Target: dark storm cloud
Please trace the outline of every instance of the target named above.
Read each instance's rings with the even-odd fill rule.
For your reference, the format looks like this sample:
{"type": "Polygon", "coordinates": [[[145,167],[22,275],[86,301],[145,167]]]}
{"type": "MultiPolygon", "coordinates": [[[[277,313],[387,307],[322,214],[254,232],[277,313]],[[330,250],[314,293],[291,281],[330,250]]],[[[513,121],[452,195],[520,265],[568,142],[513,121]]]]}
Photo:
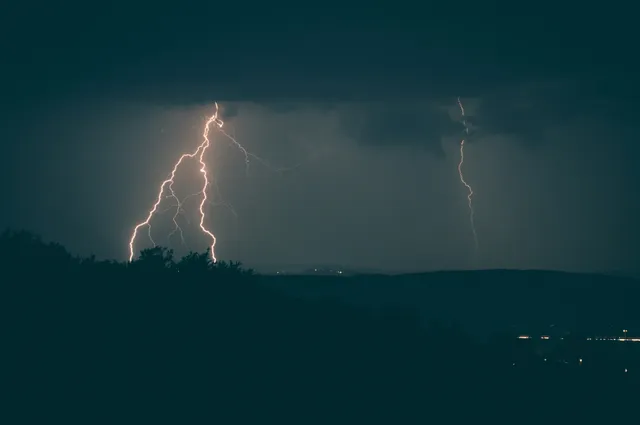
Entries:
{"type": "Polygon", "coordinates": [[[580,69],[600,70],[609,65],[632,61],[625,48],[635,27],[616,20],[616,27],[606,26],[605,11],[582,8],[578,20],[573,6],[554,5],[553,11],[528,9],[502,10],[499,15],[470,2],[441,5],[425,14],[418,8],[343,8],[338,15],[333,9],[251,4],[249,13],[241,6],[197,1],[188,7],[179,4],[162,6],[140,1],[122,8],[110,3],[98,13],[73,6],[14,2],[0,17],[0,35],[7,48],[3,50],[3,98],[38,100],[47,96],[75,95],[124,97],[161,103],[188,104],[238,100],[267,101],[279,100],[308,101],[382,100],[450,96],[474,97],[505,81],[528,81],[539,76],[571,75],[580,69]]]}
{"type": "Polygon", "coordinates": [[[349,100],[430,97],[439,94],[454,96],[463,90],[469,96],[480,84],[483,88],[499,80],[503,73],[466,54],[456,28],[432,18],[390,17],[386,11],[368,8],[346,19],[331,15],[331,23],[322,21],[331,14],[328,10],[307,13],[291,10],[276,11],[270,3],[267,18],[254,11],[249,15],[225,12],[216,4],[214,10],[194,6],[187,11],[159,10],[138,5],[127,5],[125,14],[113,6],[89,17],[76,10],[51,7],[45,9],[25,7],[20,17],[5,13],[0,29],[3,40],[13,40],[3,59],[8,91],[12,91],[13,99],[38,100],[45,96],[83,95],[94,98],[100,96],[122,97],[159,103],[192,104],[237,100],[268,101],[278,100],[309,101],[342,101],[349,100]],[[467,58],[473,63],[458,67],[467,58]]]}
{"type": "Polygon", "coordinates": [[[219,105],[220,109],[220,115],[222,119],[226,121],[235,117],[239,114],[239,106],[235,103],[227,103],[229,104],[219,105]]]}
{"type": "MultiPolygon", "coordinates": [[[[346,134],[355,139],[360,145],[385,148],[394,147],[417,147],[437,155],[443,154],[441,143],[443,137],[462,134],[463,127],[462,123],[453,119],[443,105],[425,101],[421,102],[379,102],[354,105],[352,112],[343,114],[342,121],[342,127],[346,134]]],[[[451,105],[456,101],[452,98],[451,105]]]]}
{"type": "Polygon", "coordinates": [[[560,79],[543,82],[525,82],[486,92],[479,99],[479,105],[469,120],[477,130],[471,141],[493,136],[510,136],[513,141],[529,147],[536,147],[549,141],[549,132],[562,128],[573,128],[577,130],[587,130],[593,137],[600,136],[605,142],[607,133],[630,131],[633,126],[633,96],[631,91],[624,93],[625,88],[611,79],[606,80],[589,78],[580,79],[575,78],[571,80],[560,79]]]}
{"type": "Polygon", "coordinates": [[[333,111],[336,107],[336,103],[334,102],[323,101],[321,98],[312,102],[290,101],[278,101],[268,100],[251,102],[257,104],[266,109],[277,114],[285,114],[294,112],[298,112],[305,109],[314,109],[312,111],[324,113],[333,111]]]}

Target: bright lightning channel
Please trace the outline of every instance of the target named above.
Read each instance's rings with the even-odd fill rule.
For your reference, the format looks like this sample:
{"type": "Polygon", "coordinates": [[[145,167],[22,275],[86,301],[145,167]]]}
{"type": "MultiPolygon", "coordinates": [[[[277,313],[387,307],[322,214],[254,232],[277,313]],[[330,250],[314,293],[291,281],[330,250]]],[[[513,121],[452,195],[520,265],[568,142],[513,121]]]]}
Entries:
{"type": "MultiPolygon", "coordinates": [[[[218,132],[223,135],[244,155],[246,172],[249,173],[250,158],[255,160],[273,171],[280,173],[293,170],[301,166],[305,161],[299,163],[289,167],[276,168],[265,160],[248,151],[237,139],[223,129],[224,122],[219,116],[219,107],[216,101],[214,114],[209,117],[205,124],[202,136],[203,141],[192,153],[183,153],[174,166],[168,178],[161,183],[155,203],[149,211],[145,220],[137,224],[133,230],[129,242],[129,262],[133,261],[135,254],[134,245],[139,230],[146,226],[149,239],[155,247],[156,244],[151,235],[151,221],[154,215],[166,212],[171,208],[175,208],[175,212],[172,218],[174,229],[169,233],[169,238],[178,232],[183,244],[185,244],[183,231],[177,220],[180,214],[184,214],[183,204],[189,199],[200,195],[199,213],[200,219],[199,224],[200,230],[211,240],[210,253],[213,262],[218,262],[215,254],[216,238],[214,234],[205,227],[206,216],[205,211],[205,204],[217,205],[208,200],[207,190],[212,184],[220,198],[220,191],[216,179],[209,181],[205,154],[210,145],[209,135],[212,124],[218,132]],[[173,187],[178,169],[184,160],[197,158],[200,165],[200,171],[203,177],[203,184],[199,192],[191,194],[180,201],[173,187]],[[166,199],[173,199],[174,203],[167,209],[158,211],[159,205],[166,199]]],[[[227,207],[237,219],[237,213],[229,203],[221,202],[217,204],[227,207]]]]}
{"type": "MultiPolygon", "coordinates": [[[[472,187],[465,181],[462,169],[464,161],[464,153],[465,139],[463,138],[460,143],[460,160],[458,166],[458,170],[461,183],[465,186],[468,192],[467,198],[468,200],[468,205],[470,213],[470,222],[473,235],[474,239],[475,248],[477,252],[479,246],[477,234],[475,226],[473,202],[472,201],[474,193],[472,187]]],[[[459,97],[458,96],[457,102],[461,112],[462,118],[462,122],[465,128],[465,131],[468,136],[469,130],[464,108],[459,97]]]]}
{"type": "MultiPolygon", "coordinates": [[[[206,216],[205,211],[205,204],[211,203],[207,196],[207,189],[212,182],[219,195],[219,188],[215,180],[211,182],[208,177],[205,156],[206,152],[210,145],[209,133],[212,125],[238,148],[244,155],[247,173],[251,157],[274,171],[280,172],[295,168],[299,165],[287,168],[274,168],[265,160],[249,152],[232,136],[223,129],[224,122],[219,116],[219,108],[216,101],[214,114],[209,117],[205,124],[202,136],[203,141],[192,153],[183,153],[174,166],[169,177],[161,183],[156,201],[148,213],[145,220],[137,224],[133,230],[129,243],[129,261],[132,262],[135,254],[134,245],[139,230],[143,227],[147,226],[148,236],[153,245],[157,246],[151,235],[151,221],[155,214],[160,214],[168,210],[158,211],[159,206],[164,199],[172,199],[176,202],[169,208],[176,208],[172,220],[175,229],[169,234],[169,238],[178,231],[183,244],[185,243],[183,231],[177,220],[179,215],[184,212],[183,205],[190,197],[201,196],[199,207],[199,213],[200,219],[199,224],[200,230],[211,240],[210,252],[213,262],[218,262],[215,253],[216,237],[205,225],[206,216]],[[199,192],[189,195],[182,200],[179,199],[173,187],[178,169],[184,160],[197,158],[200,165],[200,171],[203,177],[203,184],[199,192]]],[[[222,205],[227,206],[236,217],[237,215],[232,206],[223,202],[222,205]]]]}
{"type": "Polygon", "coordinates": [[[207,202],[207,189],[209,185],[209,180],[207,174],[207,168],[204,156],[210,144],[209,134],[212,123],[221,129],[224,123],[218,116],[219,112],[218,104],[215,102],[215,113],[209,117],[205,124],[202,143],[191,153],[182,154],[175,164],[169,177],[163,181],[160,187],[156,201],[148,214],[146,219],[136,225],[132,233],[129,243],[129,262],[133,261],[134,255],[134,243],[140,228],[146,226],[148,229],[148,234],[152,244],[156,245],[151,235],[151,227],[150,222],[164,198],[173,198],[177,203],[176,208],[176,212],[173,217],[173,222],[175,226],[174,232],[179,229],[182,238],[182,231],[177,221],[178,216],[182,210],[182,203],[177,196],[173,188],[174,180],[179,167],[186,158],[192,159],[197,156],[200,164],[200,171],[203,177],[203,184],[201,190],[198,194],[202,195],[201,201],[199,207],[200,219],[199,226],[202,232],[211,239],[210,252],[212,260],[216,262],[215,250],[216,238],[214,234],[206,228],[204,223],[206,216],[204,211],[204,207],[207,202]],[[164,197],[165,188],[168,188],[170,195],[164,197]]]}

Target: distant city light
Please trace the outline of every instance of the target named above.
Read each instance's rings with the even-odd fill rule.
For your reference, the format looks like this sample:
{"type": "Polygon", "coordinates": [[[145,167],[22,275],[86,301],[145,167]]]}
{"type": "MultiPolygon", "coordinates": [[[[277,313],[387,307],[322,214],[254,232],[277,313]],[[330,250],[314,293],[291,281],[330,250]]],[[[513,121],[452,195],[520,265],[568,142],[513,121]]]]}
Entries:
{"type": "MultiPolygon", "coordinates": [[[[640,342],[640,337],[586,337],[585,340],[590,341],[609,341],[630,342],[640,342]]],[[[527,340],[525,339],[532,339],[531,335],[518,335],[517,339],[527,340]]],[[[550,336],[546,335],[543,335],[539,337],[542,340],[550,340],[550,336]]],[[[559,339],[564,340],[561,336],[559,339]]]]}

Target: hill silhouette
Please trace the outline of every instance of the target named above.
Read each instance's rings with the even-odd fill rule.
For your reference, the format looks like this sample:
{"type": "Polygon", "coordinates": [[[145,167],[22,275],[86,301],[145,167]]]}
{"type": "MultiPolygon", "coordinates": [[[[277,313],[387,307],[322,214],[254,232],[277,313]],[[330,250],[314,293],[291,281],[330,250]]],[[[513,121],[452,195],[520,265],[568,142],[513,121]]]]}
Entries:
{"type": "Polygon", "coordinates": [[[2,423],[237,423],[463,423],[486,420],[495,423],[599,423],[633,416],[633,410],[620,408],[632,400],[640,372],[636,343],[588,344],[584,338],[599,315],[608,319],[609,303],[614,303],[619,321],[634,320],[638,287],[633,280],[591,275],[528,271],[451,272],[394,276],[261,276],[235,262],[211,263],[207,251],[175,259],[171,251],[161,247],[145,250],[132,264],[72,256],[60,244],[46,243],[29,232],[7,231],[0,236],[0,252],[3,343],[2,383],[7,395],[2,423]],[[520,340],[508,314],[496,310],[498,304],[527,318],[534,314],[516,302],[527,296],[541,324],[563,310],[575,320],[564,327],[562,340],[554,337],[552,346],[534,340],[520,340]],[[486,315],[497,319],[483,340],[468,333],[457,311],[481,323],[486,315]],[[449,318],[440,313],[452,308],[449,318]]]}
{"type": "Polygon", "coordinates": [[[364,275],[349,277],[288,276],[263,278],[267,284],[286,293],[307,298],[335,298],[350,303],[372,306],[400,306],[414,311],[424,322],[433,319],[459,322],[476,337],[484,338],[507,327],[516,327],[522,331],[542,331],[551,325],[568,329],[593,333],[619,332],[625,328],[638,329],[640,334],[640,312],[636,306],[636,300],[640,299],[640,282],[636,279],[595,274],[585,274],[535,270],[482,270],[478,271],[456,271],[386,276],[382,275],[364,275]]]}

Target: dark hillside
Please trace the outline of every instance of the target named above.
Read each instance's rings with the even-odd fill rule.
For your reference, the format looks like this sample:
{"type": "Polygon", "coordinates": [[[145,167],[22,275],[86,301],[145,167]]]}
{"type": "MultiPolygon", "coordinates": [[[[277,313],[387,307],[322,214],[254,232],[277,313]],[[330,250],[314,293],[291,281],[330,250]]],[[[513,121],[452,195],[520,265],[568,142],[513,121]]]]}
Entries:
{"type": "MultiPolygon", "coordinates": [[[[5,393],[2,423],[265,423],[466,423],[483,420],[499,423],[545,423],[590,422],[609,406],[618,406],[612,415],[626,415],[618,408],[632,398],[640,366],[637,353],[624,343],[613,351],[605,347],[598,352],[572,339],[552,349],[499,332],[483,343],[467,335],[464,328],[442,320],[426,322],[401,305],[371,308],[369,300],[387,298],[392,301],[419,298],[424,316],[428,305],[457,304],[460,311],[494,294],[503,296],[506,304],[518,290],[507,288],[519,276],[532,276],[524,291],[556,291],[567,297],[583,279],[594,281],[591,294],[601,290],[599,278],[539,273],[491,272],[338,279],[274,278],[255,275],[235,263],[209,263],[207,253],[176,262],[168,251],[159,248],[145,252],[140,259],[128,264],[73,258],[57,245],[48,245],[25,233],[7,233],[0,238],[3,278],[0,287],[3,350],[2,383],[5,393]],[[362,292],[358,305],[344,301],[362,292]],[[539,276],[556,279],[534,283],[539,276]],[[597,402],[598,411],[583,408],[597,402]],[[479,286],[491,278],[495,285],[479,286]],[[291,296],[295,292],[313,296],[291,296]]],[[[492,313],[492,307],[478,306],[478,318],[492,313]]]]}
{"type": "Polygon", "coordinates": [[[411,309],[420,315],[424,322],[434,319],[459,322],[474,335],[483,338],[495,332],[511,327],[532,331],[545,329],[551,325],[567,330],[582,330],[594,332],[619,332],[624,328],[640,329],[640,312],[635,306],[640,298],[640,282],[634,279],[612,276],[529,270],[487,270],[464,272],[440,272],[394,276],[366,275],[347,277],[293,276],[275,277],[261,277],[267,286],[275,288],[285,293],[306,298],[325,298],[342,300],[351,304],[377,307],[394,306],[411,309]]]}

